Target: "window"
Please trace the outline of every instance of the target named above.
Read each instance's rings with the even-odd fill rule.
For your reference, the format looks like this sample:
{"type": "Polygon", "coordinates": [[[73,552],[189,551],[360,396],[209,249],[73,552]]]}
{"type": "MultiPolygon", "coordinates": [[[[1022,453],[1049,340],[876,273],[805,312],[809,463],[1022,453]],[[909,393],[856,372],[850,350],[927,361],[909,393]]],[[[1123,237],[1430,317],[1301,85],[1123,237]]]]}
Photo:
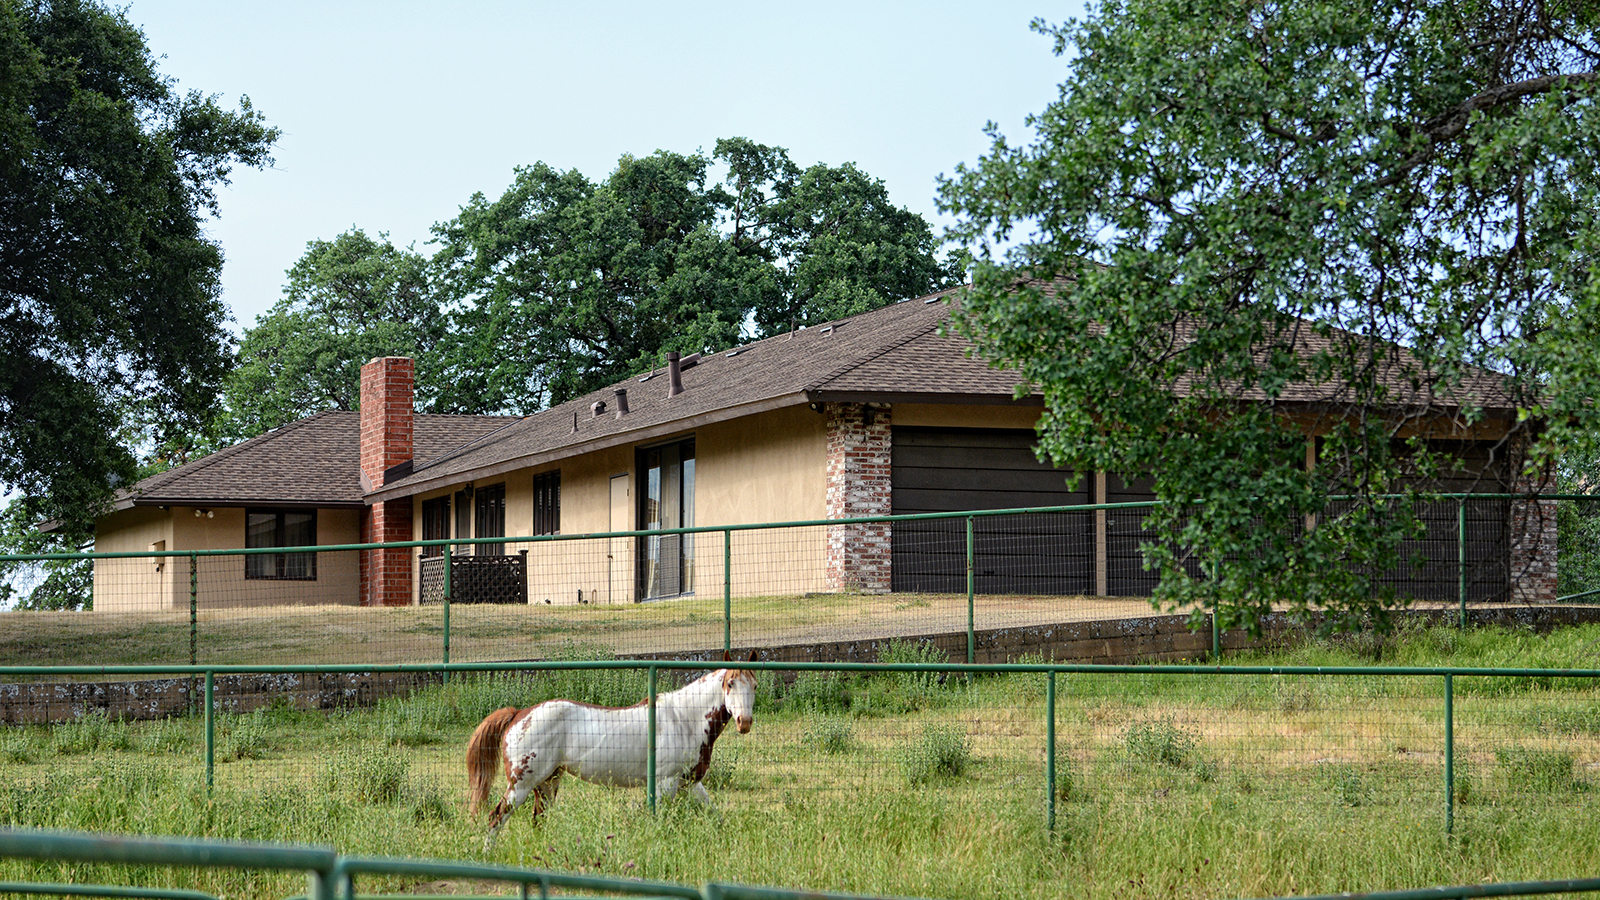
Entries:
{"type": "MultiPolygon", "coordinates": [[[[638,452],[638,467],[643,484],[637,512],[640,530],[691,528],[695,526],[695,441],[690,440],[644,449],[638,452]]],[[[637,551],[639,596],[646,599],[694,593],[694,534],[672,534],[640,537],[637,551]]]]}
{"type": "MultiPolygon", "coordinates": [[[[500,484],[477,488],[474,494],[474,538],[504,537],[505,533],[505,484],[500,484]]],[[[485,556],[505,554],[505,544],[476,544],[475,555],[485,556]]]]}
{"type": "Polygon", "coordinates": [[[560,530],[560,472],[559,470],[533,476],[533,514],[532,533],[536,535],[549,534],[558,534],[560,530]]]}
{"type": "MultiPolygon", "coordinates": [[[[447,495],[422,502],[422,540],[442,540],[450,538],[450,497],[447,495]]],[[[443,555],[444,546],[426,546],[422,550],[422,555],[430,557],[443,555]]]]}
{"type": "MultiPolygon", "coordinates": [[[[246,509],[246,548],[287,547],[312,546],[316,544],[316,512],[299,510],[246,509]]],[[[245,578],[250,579],[315,580],[317,576],[317,555],[314,551],[293,553],[251,554],[245,556],[245,578]]]]}

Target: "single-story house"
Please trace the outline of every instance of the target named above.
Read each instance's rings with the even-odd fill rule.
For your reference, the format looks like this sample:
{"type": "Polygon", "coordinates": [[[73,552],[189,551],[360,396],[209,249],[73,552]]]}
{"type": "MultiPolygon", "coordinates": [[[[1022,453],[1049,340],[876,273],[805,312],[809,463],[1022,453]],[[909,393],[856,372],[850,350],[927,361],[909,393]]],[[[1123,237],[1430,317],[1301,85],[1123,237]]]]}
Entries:
{"type": "MultiPolygon", "coordinates": [[[[949,291],[709,354],[697,354],[526,417],[415,415],[411,359],[379,357],[363,368],[360,412],[324,412],[141,482],[98,522],[96,550],[175,550],[578,534],[899,514],[1150,500],[1149,484],[1098,471],[1075,477],[1037,461],[1032,450],[1042,399],[1014,396],[1017,377],[968,354],[970,343],[947,331],[949,291]]],[[[965,590],[964,523],[920,522],[896,525],[818,526],[779,538],[765,532],[740,532],[729,576],[740,594],[851,590],[965,590]]],[[[628,602],[723,590],[721,539],[685,535],[479,546],[462,551],[458,566],[520,564],[513,599],[528,602],[628,602]]],[[[1139,563],[1139,515],[1115,511],[985,523],[979,538],[978,591],[1147,596],[1155,585],[1139,563]]],[[[443,558],[433,548],[341,554],[269,554],[229,561],[238,582],[229,604],[319,602],[401,606],[437,599],[443,558]]],[[[1550,599],[1554,583],[1553,516],[1530,516],[1507,503],[1475,515],[1470,549],[1474,598],[1550,599]]],[[[1444,420],[1428,435],[1469,462],[1464,489],[1500,493],[1512,487],[1508,467],[1484,454],[1511,426],[1513,410],[1491,409],[1471,427],[1444,420]]],[[[189,575],[172,565],[96,572],[96,610],[148,603],[152,593],[186,607],[189,575]]],[[[1411,594],[1455,596],[1454,543],[1431,571],[1408,575],[1411,594]]],[[[472,573],[453,569],[458,600],[472,573]]],[[[1454,542],[1454,510],[1438,540],[1454,542]]],[[[1314,456],[1315,435],[1308,432],[1308,465],[1314,456]]]]}

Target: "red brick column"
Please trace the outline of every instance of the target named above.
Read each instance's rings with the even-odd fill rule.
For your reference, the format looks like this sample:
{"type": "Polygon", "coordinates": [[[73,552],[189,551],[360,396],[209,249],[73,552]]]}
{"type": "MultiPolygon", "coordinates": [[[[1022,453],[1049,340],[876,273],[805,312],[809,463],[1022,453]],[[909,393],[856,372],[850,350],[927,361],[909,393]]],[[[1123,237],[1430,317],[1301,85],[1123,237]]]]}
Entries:
{"type": "MultiPolygon", "coordinates": [[[[891,461],[892,433],[889,407],[827,402],[824,406],[827,423],[826,518],[833,519],[891,514],[891,461]]],[[[831,589],[883,593],[891,588],[891,525],[884,523],[828,527],[826,588],[831,589]]]]}
{"type": "MultiPolygon", "coordinates": [[[[404,474],[413,457],[414,409],[414,361],[408,358],[387,357],[370,360],[361,370],[361,425],[360,446],[362,490],[371,491],[404,474]]],[[[402,606],[412,603],[412,551],[404,549],[364,551],[360,563],[360,594],[362,605],[402,606]]],[[[395,542],[412,540],[412,499],[408,497],[371,503],[362,518],[362,542],[395,542]]]]}
{"type": "MultiPolygon", "coordinates": [[[[1509,593],[1511,601],[1532,604],[1552,604],[1557,596],[1557,502],[1552,500],[1528,500],[1512,499],[1510,506],[1510,529],[1509,593]]],[[[1551,490],[1553,479],[1534,476],[1521,476],[1514,484],[1513,493],[1532,493],[1551,490]]]]}

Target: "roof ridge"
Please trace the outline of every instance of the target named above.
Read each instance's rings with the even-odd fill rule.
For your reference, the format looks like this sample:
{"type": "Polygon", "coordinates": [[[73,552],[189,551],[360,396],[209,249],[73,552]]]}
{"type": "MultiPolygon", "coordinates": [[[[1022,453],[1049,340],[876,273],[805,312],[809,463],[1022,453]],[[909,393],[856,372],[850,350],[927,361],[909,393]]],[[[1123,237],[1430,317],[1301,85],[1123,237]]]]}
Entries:
{"type": "MultiPolygon", "coordinates": [[[[804,388],[807,392],[817,390],[827,383],[843,376],[849,372],[900,347],[937,329],[946,316],[940,315],[933,318],[927,325],[913,329],[899,339],[885,345],[879,345],[869,350],[864,350],[857,356],[824,375],[804,388]]],[[[921,300],[926,304],[933,302],[930,298],[921,300]]],[[[906,300],[901,303],[910,303],[914,300],[906,300]]],[[[893,305],[879,308],[890,309],[893,305]]]]}
{"type": "Polygon", "coordinates": [[[276,427],[265,432],[200,458],[153,475],[136,483],[130,487],[126,496],[135,497],[152,489],[163,486],[182,477],[188,477],[225,461],[251,447],[257,446],[303,428],[312,421],[338,413],[351,413],[356,411],[342,410],[323,410],[276,427]]]}

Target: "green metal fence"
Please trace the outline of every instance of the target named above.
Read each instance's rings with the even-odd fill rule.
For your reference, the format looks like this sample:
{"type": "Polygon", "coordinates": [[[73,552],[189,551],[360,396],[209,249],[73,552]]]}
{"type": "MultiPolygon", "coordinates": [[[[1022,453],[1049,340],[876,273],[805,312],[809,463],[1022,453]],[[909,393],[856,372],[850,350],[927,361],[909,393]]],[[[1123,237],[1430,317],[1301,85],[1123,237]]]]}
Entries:
{"type": "MultiPolygon", "coordinates": [[[[1600,765],[1600,715],[1589,711],[1600,696],[1600,669],[1358,666],[1087,665],[1038,662],[1009,664],[721,662],[717,666],[771,673],[765,683],[771,692],[799,692],[776,676],[780,673],[802,680],[809,677],[899,675],[912,693],[930,691],[937,678],[967,683],[986,676],[1034,679],[1019,691],[1006,694],[1013,716],[1030,711],[1040,717],[1029,728],[1015,721],[1010,737],[1038,741],[1031,749],[1007,749],[1021,761],[1036,760],[1034,794],[1046,829],[1054,832],[1061,792],[1058,788],[1060,718],[1067,700],[1058,688],[1065,681],[1077,688],[1072,719],[1078,727],[1078,750],[1105,753],[1108,735],[1122,742],[1116,753],[1138,756],[1147,743],[1152,762],[1186,766],[1198,763],[1163,756],[1206,741],[1234,768],[1275,767],[1302,778],[1306,768],[1292,761],[1312,754],[1355,763],[1385,738],[1359,741],[1335,740],[1320,747],[1283,746],[1241,729],[1249,704],[1259,699],[1266,713],[1308,713],[1324,727],[1382,730],[1383,718],[1421,718],[1424,762],[1405,766],[1406,802],[1437,802],[1443,831],[1454,831],[1457,805],[1457,679],[1474,682],[1475,696],[1495,696],[1478,689],[1485,683],[1565,684],[1589,707],[1535,703],[1508,716],[1510,721],[1530,726],[1532,736],[1559,734],[1575,749],[1553,757],[1516,745],[1526,759],[1494,750],[1509,779],[1565,779],[1564,785],[1588,787],[1572,773],[1581,761],[1600,765]],[[1313,683],[1332,679],[1359,680],[1377,716],[1360,721],[1317,701],[1313,683]],[[1127,693],[1118,680],[1144,685],[1125,710],[1111,712],[1114,728],[1099,728],[1082,710],[1127,693]],[[1179,723],[1177,713],[1143,713],[1163,691],[1186,700],[1191,709],[1179,723]],[[1435,752],[1438,756],[1436,791],[1417,786],[1435,752]],[[1231,727],[1219,729],[1214,718],[1218,701],[1231,727]],[[1248,679],[1267,682],[1270,691],[1232,683],[1248,679]],[[1192,686],[1189,693],[1159,683],[1183,680],[1192,686]]],[[[103,667],[0,666],[0,676],[196,676],[204,679],[202,750],[205,786],[216,785],[218,717],[224,715],[213,695],[218,675],[247,674],[282,676],[329,674],[435,673],[539,673],[629,671],[645,673],[650,722],[648,807],[655,809],[655,698],[666,674],[706,671],[707,662],[685,661],[595,660],[515,663],[406,664],[357,668],[333,666],[103,667]]],[[[1486,743],[1496,723],[1479,717],[1471,722],[1474,743],[1486,743]]],[[[784,753],[807,751],[790,745],[784,753]]],[[[831,763],[836,779],[843,767],[831,763]]],[[[1199,764],[1221,766],[1216,758],[1199,764]]]]}
{"type": "MultiPolygon", "coordinates": [[[[478,661],[553,657],[567,644],[603,643],[620,655],[683,653],[735,646],[771,646],[935,634],[964,635],[966,662],[978,662],[977,633],[997,629],[1150,616],[1151,577],[1139,567],[1139,543],[1152,539],[1143,522],[1154,503],[1123,503],[642,531],[286,548],[179,550],[0,557],[4,561],[78,561],[95,568],[94,615],[37,615],[25,644],[10,644],[0,635],[0,662],[70,662],[77,641],[93,644],[93,658],[110,662],[186,664],[295,661],[315,664],[478,661]],[[417,554],[417,605],[383,609],[357,607],[362,556],[385,551],[417,554]],[[892,529],[883,576],[871,584],[841,582],[828,567],[829,552],[864,539],[856,529],[892,529]],[[663,583],[676,588],[670,602],[638,603],[663,583]],[[673,557],[671,578],[660,575],[662,554],[673,557]]],[[[1464,625],[1469,608],[1497,608],[1513,575],[1504,535],[1490,534],[1513,496],[1480,494],[1431,497],[1422,512],[1429,531],[1406,550],[1429,560],[1422,569],[1391,575],[1424,606],[1455,605],[1464,625]]],[[[1587,602],[1588,590],[1560,600],[1587,602]]]]}
{"type": "MultiPolygon", "coordinates": [[[[42,860],[196,867],[216,867],[305,872],[308,880],[307,900],[352,900],[363,895],[356,890],[360,876],[401,875],[422,878],[461,878],[516,886],[524,900],[533,895],[548,899],[554,889],[571,898],[573,891],[591,891],[603,896],[631,896],[693,900],[803,900],[832,897],[851,900],[861,895],[828,894],[715,883],[697,888],[674,884],[469,862],[338,854],[330,848],[276,843],[231,842],[174,836],[162,837],[118,836],[0,828],[0,857],[42,860]]],[[[106,885],[0,882],[0,892],[81,896],[167,898],[174,900],[218,899],[209,894],[181,889],[145,889],[106,885]]]]}

